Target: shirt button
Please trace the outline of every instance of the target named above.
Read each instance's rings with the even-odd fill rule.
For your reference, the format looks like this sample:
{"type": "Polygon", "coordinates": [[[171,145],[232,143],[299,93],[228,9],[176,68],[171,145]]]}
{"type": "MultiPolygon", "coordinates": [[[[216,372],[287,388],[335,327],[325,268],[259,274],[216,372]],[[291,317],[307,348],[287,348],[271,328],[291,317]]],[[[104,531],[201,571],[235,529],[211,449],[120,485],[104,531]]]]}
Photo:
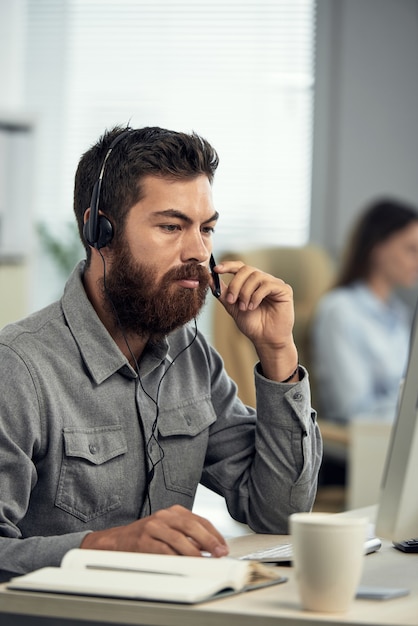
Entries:
{"type": "Polygon", "coordinates": [[[97,446],[96,446],[93,444],[89,444],[89,450],[92,455],[95,455],[97,452],[97,446]]]}
{"type": "Polygon", "coordinates": [[[298,401],[302,400],[303,396],[302,393],[298,392],[294,394],[293,397],[294,400],[298,401]]]}

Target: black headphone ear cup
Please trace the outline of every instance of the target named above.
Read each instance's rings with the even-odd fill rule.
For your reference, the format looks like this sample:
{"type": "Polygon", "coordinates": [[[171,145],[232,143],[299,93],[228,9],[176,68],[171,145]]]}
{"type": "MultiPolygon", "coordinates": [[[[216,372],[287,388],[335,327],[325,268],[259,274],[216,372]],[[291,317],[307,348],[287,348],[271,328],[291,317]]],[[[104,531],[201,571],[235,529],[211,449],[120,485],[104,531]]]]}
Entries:
{"type": "Polygon", "coordinates": [[[113,237],[113,229],[112,225],[110,221],[107,217],[100,215],[98,220],[96,237],[92,237],[92,229],[90,221],[91,217],[86,221],[83,227],[83,234],[84,238],[89,245],[97,249],[105,247],[112,241],[113,237]]]}
{"type": "Polygon", "coordinates": [[[112,225],[110,221],[106,216],[100,215],[99,217],[97,242],[95,244],[96,249],[99,249],[105,247],[110,244],[113,238],[113,229],[112,225]]]}

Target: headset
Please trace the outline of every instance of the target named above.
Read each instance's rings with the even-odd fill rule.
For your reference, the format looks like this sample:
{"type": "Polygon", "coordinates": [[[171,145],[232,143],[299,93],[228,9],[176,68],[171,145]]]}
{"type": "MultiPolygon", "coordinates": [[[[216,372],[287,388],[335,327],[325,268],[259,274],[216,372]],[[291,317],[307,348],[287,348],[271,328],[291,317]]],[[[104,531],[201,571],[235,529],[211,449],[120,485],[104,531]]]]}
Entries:
{"type": "Polygon", "coordinates": [[[136,131],[130,129],[122,132],[113,140],[106,154],[97,180],[93,188],[90,204],[90,214],[88,219],[85,223],[83,229],[83,235],[88,244],[98,250],[109,245],[113,238],[113,227],[109,219],[103,215],[99,215],[99,208],[101,187],[106,165],[112,151],[119,142],[131,133],[136,131]]]}

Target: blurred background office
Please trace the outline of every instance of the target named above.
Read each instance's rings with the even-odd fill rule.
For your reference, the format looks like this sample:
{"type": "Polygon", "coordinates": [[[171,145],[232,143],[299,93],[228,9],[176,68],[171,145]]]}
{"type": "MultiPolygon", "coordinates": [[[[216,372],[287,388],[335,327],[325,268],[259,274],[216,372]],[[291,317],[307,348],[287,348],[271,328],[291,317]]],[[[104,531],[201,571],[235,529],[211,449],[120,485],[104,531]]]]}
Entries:
{"type": "MultiPolygon", "coordinates": [[[[416,204],[418,196],[418,0],[182,0],[0,0],[0,326],[58,298],[69,270],[83,254],[75,236],[72,213],[73,176],[79,157],[108,126],[127,123],[134,127],[158,125],[186,131],[195,130],[209,139],[219,151],[221,161],[214,188],[215,201],[221,216],[214,239],[216,255],[269,247],[293,248],[318,247],[333,261],[338,259],[349,228],[359,209],[376,196],[389,195],[416,204]]],[[[198,324],[211,337],[214,302],[210,298],[198,324]]],[[[412,309],[416,294],[400,294],[412,309]]]]}
{"type": "Polygon", "coordinates": [[[221,154],[221,164],[215,185],[215,196],[221,217],[215,238],[216,253],[272,245],[299,246],[311,242],[323,246],[337,259],[352,218],[370,198],[388,193],[414,203],[418,197],[418,85],[416,63],[418,56],[418,0],[303,0],[251,1],[157,0],[151,3],[139,0],[0,0],[0,255],[3,261],[13,261],[16,279],[6,297],[2,290],[1,323],[41,306],[59,294],[63,277],[49,251],[48,233],[63,244],[56,254],[64,270],[78,252],[71,231],[73,174],[80,155],[108,125],[130,122],[132,126],[155,124],[186,130],[194,129],[210,138],[221,154]],[[27,274],[17,272],[16,261],[26,264],[27,274]],[[28,288],[19,295],[20,279],[28,288]]]}

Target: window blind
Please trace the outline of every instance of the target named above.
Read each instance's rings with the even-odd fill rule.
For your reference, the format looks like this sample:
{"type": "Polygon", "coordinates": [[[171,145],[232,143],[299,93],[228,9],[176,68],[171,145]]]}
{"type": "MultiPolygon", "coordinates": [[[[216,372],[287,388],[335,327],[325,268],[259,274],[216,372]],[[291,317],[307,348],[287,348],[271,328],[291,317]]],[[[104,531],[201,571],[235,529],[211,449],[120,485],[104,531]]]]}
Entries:
{"type": "Polygon", "coordinates": [[[213,243],[217,251],[272,245],[298,245],[306,242],[309,230],[314,69],[315,0],[60,0],[29,0],[28,9],[28,101],[40,111],[41,156],[39,170],[39,213],[52,219],[71,219],[73,178],[79,157],[105,129],[117,124],[134,126],[157,125],[185,131],[194,130],[212,142],[221,157],[214,185],[215,206],[221,215],[213,243]]]}

